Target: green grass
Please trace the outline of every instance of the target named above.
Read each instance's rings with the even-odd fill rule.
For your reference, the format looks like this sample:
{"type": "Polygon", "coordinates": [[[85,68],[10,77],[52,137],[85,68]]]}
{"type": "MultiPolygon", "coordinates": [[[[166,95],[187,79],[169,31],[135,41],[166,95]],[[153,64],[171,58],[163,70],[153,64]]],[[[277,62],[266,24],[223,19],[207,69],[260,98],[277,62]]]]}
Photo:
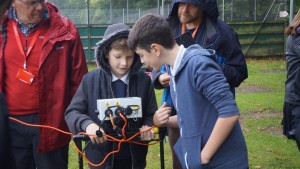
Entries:
{"type": "MultiPolygon", "coordinates": [[[[241,114],[241,122],[245,137],[248,149],[249,161],[250,169],[254,168],[265,169],[295,169],[300,167],[300,154],[294,141],[288,139],[282,135],[281,124],[284,93],[284,86],[286,74],[285,69],[285,61],[283,60],[265,59],[267,60],[247,60],[249,76],[242,84],[237,91],[236,98],[241,114]]],[[[160,157],[159,144],[149,147],[149,152],[147,158],[147,169],[155,169],[160,168],[160,157]]],[[[70,144],[69,169],[78,169],[77,154],[73,147],[73,144],[70,144]]],[[[171,156],[169,150],[169,146],[166,140],[164,145],[165,151],[165,169],[171,169],[171,156]]],[[[161,91],[156,90],[157,102],[160,105],[161,91]]],[[[87,166],[85,161],[85,169],[87,166]]]]}

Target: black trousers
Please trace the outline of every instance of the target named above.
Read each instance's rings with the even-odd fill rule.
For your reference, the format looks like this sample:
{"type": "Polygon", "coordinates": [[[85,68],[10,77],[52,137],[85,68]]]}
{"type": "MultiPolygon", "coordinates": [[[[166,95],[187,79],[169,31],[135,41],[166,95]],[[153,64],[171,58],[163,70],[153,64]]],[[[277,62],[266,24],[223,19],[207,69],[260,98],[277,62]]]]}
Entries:
{"type": "MultiPolygon", "coordinates": [[[[11,141],[11,150],[13,155],[14,163],[16,169],[68,169],[68,145],[59,149],[52,151],[43,153],[37,152],[37,148],[39,144],[39,127],[34,127],[26,126],[17,122],[10,120],[9,122],[11,141]]],[[[38,113],[34,114],[21,116],[11,116],[24,122],[32,124],[38,124],[38,113]]]]}
{"type": "Polygon", "coordinates": [[[13,169],[12,157],[11,156],[11,151],[9,151],[10,143],[11,141],[9,133],[9,124],[8,126],[9,121],[7,113],[8,113],[7,107],[6,104],[4,97],[2,93],[0,93],[0,168],[7,169],[13,169]]]}
{"type": "MultiPolygon", "coordinates": [[[[92,163],[97,164],[101,163],[104,159],[104,158],[108,153],[112,151],[111,145],[108,142],[100,144],[92,144],[91,141],[85,149],[85,152],[87,157],[92,163]]],[[[130,157],[126,159],[114,159],[112,162],[113,156],[112,154],[101,166],[95,166],[89,165],[90,169],[132,169],[132,162],[131,157],[130,157]]]]}

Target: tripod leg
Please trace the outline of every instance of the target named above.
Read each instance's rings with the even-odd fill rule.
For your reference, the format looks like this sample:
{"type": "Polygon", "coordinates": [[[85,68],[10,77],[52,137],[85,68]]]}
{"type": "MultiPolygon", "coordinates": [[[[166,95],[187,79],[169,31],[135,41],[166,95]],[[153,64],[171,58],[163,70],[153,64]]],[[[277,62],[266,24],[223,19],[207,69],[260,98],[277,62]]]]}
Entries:
{"type": "MultiPolygon", "coordinates": [[[[78,151],[78,159],[79,169],[83,169],[83,160],[82,156],[78,151]]],[[[74,140],[75,143],[79,150],[82,151],[82,144],[81,140],[74,140]]]]}
{"type": "Polygon", "coordinates": [[[164,142],[163,144],[164,140],[160,140],[160,155],[161,169],[164,169],[165,168],[164,159],[164,142]]]}
{"type": "Polygon", "coordinates": [[[159,130],[160,146],[160,155],[161,169],[165,169],[164,156],[164,141],[166,133],[166,128],[160,128],[159,130]]]}

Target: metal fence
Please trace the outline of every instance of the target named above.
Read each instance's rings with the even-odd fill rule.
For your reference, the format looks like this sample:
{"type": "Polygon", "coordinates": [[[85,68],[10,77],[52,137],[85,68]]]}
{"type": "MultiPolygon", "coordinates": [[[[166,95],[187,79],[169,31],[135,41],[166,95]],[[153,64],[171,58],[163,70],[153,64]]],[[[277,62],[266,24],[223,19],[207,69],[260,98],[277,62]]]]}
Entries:
{"type": "MultiPolygon", "coordinates": [[[[128,23],[133,23],[143,15],[150,13],[167,16],[169,12],[169,8],[170,0],[83,0],[47,0],[57,5],[60,9],[60,13],[71,19],[74,24],[110,24],[119,22],[128,23]]],[[[274,21],[281,19],[279,15],[280,11],[287,11],[287,0],[217,0],[220,14],[218,17],[226,22],[231,21],[274,21]]]]}
{"type": "MultiPolygon", "coordinates": [[[[238,33],[243,52],[246,57],[282,56],[284,52],[285,41],[283,31],[284,27],[288,22],[288,18],[281,18],[279,14],[282,11],[287,11],[287,0],[218,0],[219,18],[226,22],[238,33]]],[[[144,15],[150,13],[167,16],[169,12],[169,7],[170,1],[164,0],[47,0],[57,5],[60,9],[61,14],[71,19],[79,31],[84,48],[87,60],[91,61],[94,57],[94,47],[95,43],[102,39],[104,32],[109,24],[121,22],[131,25],[139,18],[144,15]]]]}

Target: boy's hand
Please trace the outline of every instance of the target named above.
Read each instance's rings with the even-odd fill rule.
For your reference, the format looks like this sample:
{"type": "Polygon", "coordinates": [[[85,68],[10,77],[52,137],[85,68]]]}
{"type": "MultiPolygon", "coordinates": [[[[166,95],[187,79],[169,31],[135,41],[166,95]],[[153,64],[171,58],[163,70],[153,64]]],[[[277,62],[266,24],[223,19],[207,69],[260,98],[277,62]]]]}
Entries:
{"type": "Polygon", "coordinates": [[[201,164],[205,164],[209,163],[209,158],[208,160],[202,152],[201,153],[201,157],[200,158],[201,164]]]}
{"type": "Polygon", "coordinates": [[[143,125],[140,129],[140,130],[142,133],[141,134],[141,140],[144,141],[149,141],[155,139],[155,134],[153,130],[152,129],[146,132],[142,132],[142,131],[145,131],[149,129],[150,127],[146,125],[143,125]]]}
{"type": "Polygon", "coordinates": [[[170,75],[167,73],[163,73],[165,74],[161,74],[158,79],[161,85],[165,87],[168,87],[170,83],[170,75]]]}
{"type": "Polygon", "coordinates": [[[164,103],[155,113],[153,117],[153,121],[155,125],[155,126],[159,127],[163,127],[166,126],[169,120],[169,119],[172,109],[171,107],[168,107],[166,102],[164,102],[164,103]]]}
{"type": "Polygon", "coordinates": [[[96,134],[97,131],[100,130],[104,136],[105,133],[104,130],[97,125],[98,124],[92,123],[88,125],[86,129],[86,133],[90,135],[89,136],[93,144],[98,144],[106,142],[107,138],[106,136],[98,137],[96,134]]]}

